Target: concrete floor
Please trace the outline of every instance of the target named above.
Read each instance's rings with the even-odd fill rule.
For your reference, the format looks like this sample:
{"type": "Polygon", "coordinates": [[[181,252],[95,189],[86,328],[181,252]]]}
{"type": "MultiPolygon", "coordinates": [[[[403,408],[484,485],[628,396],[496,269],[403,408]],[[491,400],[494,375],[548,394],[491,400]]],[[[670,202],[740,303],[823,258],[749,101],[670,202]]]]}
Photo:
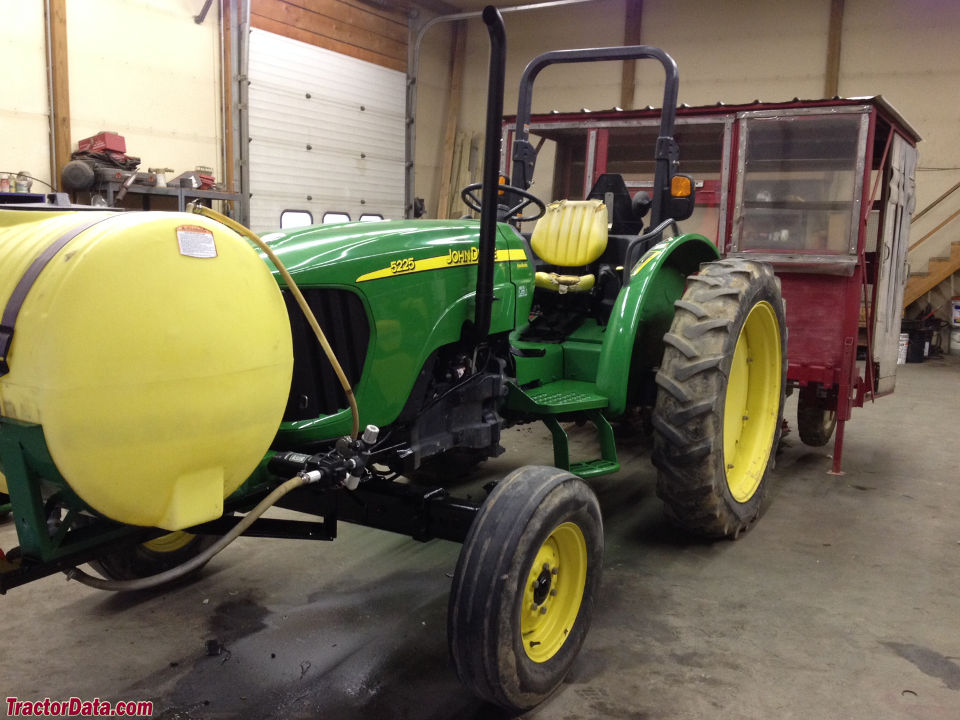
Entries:
{"type": "MultiPolygon", "coordinates": [[[[607,547],[603,583],[591,634],[562,690],[526,717],[534,719],[789,718],[960,718],[960,450],[960,357],[901,367],[896,394],[856,412],[847,430],[843,477],[828,476],[830,448],[807,449],[793,433],[780,454],[763,519],[739,541],[702,544],[685,539],[663,521],[647,445],[623,442],[621,474],[593,483],[604,509],[607,547]]],[[[334,543],[242,539],[212,561],[199,579],[161,594],[110,595],[53,577],[13,591],[0,601],[4,640],[0,666],[2,696],[155,700],[155,718],[377,718],[427,720],[504,717],[463,690],[448,663],[445,635],[447,594],[459,547],[441,540],[423,544],[363,528],[341,526],[341,538],[334,543]],[[206,654],[209,639],[224,647],[219,657],[206,654]]],[[[510,431],[507,454],[486,468],[492,478],[522,463],[550,463],[547,433],[538,426],[510,431]]],[[[0,525],[0,548],[15,544],[10,522],[0,525]]],[[[795,419],[796,395],[788,404],[788,419],[795,419]]]]}

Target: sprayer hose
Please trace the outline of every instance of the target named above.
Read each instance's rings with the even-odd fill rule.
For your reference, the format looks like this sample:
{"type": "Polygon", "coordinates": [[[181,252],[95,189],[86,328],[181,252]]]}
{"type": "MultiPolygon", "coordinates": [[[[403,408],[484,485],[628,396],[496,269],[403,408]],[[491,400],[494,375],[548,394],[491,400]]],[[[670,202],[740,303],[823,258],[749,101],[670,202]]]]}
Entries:
{"type": "Polygon", "coordinates": [[[352,437],[355,441],[359,434],[359,413],[352,387],[335,354],[306,300],[287,269],[269,246],[252,231],[229,217],[198,204],[190,203],[188,207],[189,211],[199,214],[219,222],[252,241],[271,261],[279,272],[314,332],[344,391],[349,404],[352,416],[352,437]]]}
{"type": "Polygon", "coordinates": [[[95,577],[77,568],[73,568],[65,572],[68,580],[75,580],[85,585],[102,590],[126,592],[149,589],[179,578],[202,566],[248,529],[263,513],[289,492],[309,482],[309,477],[298,475],[279,485],[238,522],[237,525],[206,550],[188,561],[171,569],[151,576],[129,580],[111,580],[95,577]]]}

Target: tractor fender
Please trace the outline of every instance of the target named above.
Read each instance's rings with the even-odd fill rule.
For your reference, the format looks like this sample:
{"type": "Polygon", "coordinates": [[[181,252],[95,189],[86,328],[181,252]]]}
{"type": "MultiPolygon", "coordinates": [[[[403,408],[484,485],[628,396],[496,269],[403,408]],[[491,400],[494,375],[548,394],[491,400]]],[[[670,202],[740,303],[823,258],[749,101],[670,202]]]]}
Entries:
{"type": "Polygon", "coordinates": [[[627,283],[619,293],[606,330],[598,364],[597,381],[598,391],[609,399],[608,414],[615,417],[624,413],[640,373],[658,366],[663,356],[663,337],[669,330],[674,314],[674,302],[682,296],[688,276],[698,271],[702,263],[719,259],[719,251],[707,238],[698,234],[684,234],[662,241],[651,248],[640,258],[627,283]]]}

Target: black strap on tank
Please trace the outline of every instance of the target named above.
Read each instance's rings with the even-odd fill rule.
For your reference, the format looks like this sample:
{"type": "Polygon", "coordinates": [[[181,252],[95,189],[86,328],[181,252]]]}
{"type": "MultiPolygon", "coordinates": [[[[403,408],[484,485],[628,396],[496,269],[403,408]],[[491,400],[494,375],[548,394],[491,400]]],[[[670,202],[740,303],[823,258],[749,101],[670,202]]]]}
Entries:
{"type": "Polygon", "coordinates": [[[84,222],[74,227],[51,244],[37,257],[23,275],[9,298],[0,321],[0,377],[9,373],[8,354],[13,337],[17,317],[28,294],[40,274],[47,265],[65,245],[80,234],[94,225],[115,215],[104,217],[98,217],[84,222]]]}

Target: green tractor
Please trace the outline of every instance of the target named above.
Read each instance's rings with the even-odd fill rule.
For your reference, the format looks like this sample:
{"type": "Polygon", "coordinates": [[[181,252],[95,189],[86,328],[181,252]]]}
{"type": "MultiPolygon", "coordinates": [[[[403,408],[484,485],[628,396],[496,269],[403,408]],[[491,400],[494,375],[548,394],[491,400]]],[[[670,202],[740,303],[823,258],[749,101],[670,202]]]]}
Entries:
{"type": "Polygon", "coordinates": [[[195,214],[94,212],[59,206],[0,211],[0,253],[16,255],[0,268],[13,278],[0,285],[7,302],[0,343],[0,459],[21,546],[0,559],[0,591],[61,571],[86,584],[112,590],[142,589],[195,570],[238,535],[333,540],[340,520],[385,529],[425,541],[436,537],[463,543],[450,594],[447,638],[457,675],[477,695],[507,708],[529,709],[558,687],[584,643],[602,572],[603,532],[599,504],[584,479],[619,471],[613,423],[647,414],[653,429],[659,492],[673,521],[707,538],[735,537],[757,519],[780,431],[786,362],[784,312],[777,280],[767,265],[721,258],[711,241],[676,228],[694,209],[694,183],[678,172],[678,148],[673,136],[678,80],[675,62],[660,49],[643,46],[550,52],[530,62],[521,83],[513,185],[498,184],[506,35],[498,11],[485,9],[491,53],[483,182],[462,192],[481,220],[388,221],[302,228],[257,238],[240,226],[195,214]],[[534,78],[549,63],[636,59],[658,60],[666,74],[653,197],[631,200],[621,178],[605,177],[588,199],[544,203],[528,191],[536,155],[524,131],[534,78]],[[500,452],[504,427],[542,421],[553,435],[554,467],[524,466],[494,484],[482,502],[451,496],[448,482],[500,452]],[[82,263],[118,267],[147,255],[157,241],[157,255],[121,297],[144,308],[129,311],[96,272],[65,307],[55,364],[41,351],[55,314],[55,294],[68,295],[82,263]],[[597,457],[572,459],[564,424],[588,422],[597,430],[597,457]],[[259,517],[272,504],[312,514],[312,521],[259,517]],[[254,257],[260,269],[217,271],[234,253],[241,264],[254,257]],[[9,249],[34,237],[46,238],[28,258],[9,249]],[[183,281],[151,278],[166,261],[164,252],[183,281]],[[184,357],[175,393],[162,385],[184,357]],[[281,321],[252,319],[278,306],[281,321]],[[75,309],[94,295],[98,300],[85,315],[75,309]],[[90,561],[103,579],[76,569],[90,561]],[[227,467],[244,452],[256,459],[227,467]],[[263,263],[247,240],[261,243],[263,263]],[[517,228],[537,219],[529,236],[517,228]]]}

